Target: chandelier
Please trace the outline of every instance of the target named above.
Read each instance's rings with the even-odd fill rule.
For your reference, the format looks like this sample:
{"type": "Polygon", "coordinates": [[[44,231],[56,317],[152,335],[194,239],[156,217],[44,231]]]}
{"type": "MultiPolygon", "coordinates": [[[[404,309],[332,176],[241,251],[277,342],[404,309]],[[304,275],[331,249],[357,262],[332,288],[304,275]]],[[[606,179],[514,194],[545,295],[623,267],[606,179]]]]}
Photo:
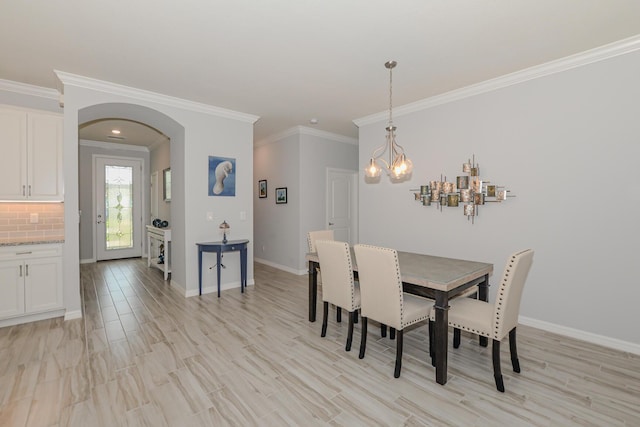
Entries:
{"type": "Polygon", "coordinates": [[[397,181],[403,181],[410,178],[413,166],[411,161],[406,156],[403,147],[398,144],[395,137],[396,126],[393,125],[392,110],[392,71],[397,65],[396,61],[391,60],[385,63],[385,67],[389,70],[389,120],[386,128],[386,143],[375,149],[365,169],[365,177],[370,178],[379,178],[383,169],[392,180],[397,181]],[[382,157],[387,153],[388,161],[382,157]]]}

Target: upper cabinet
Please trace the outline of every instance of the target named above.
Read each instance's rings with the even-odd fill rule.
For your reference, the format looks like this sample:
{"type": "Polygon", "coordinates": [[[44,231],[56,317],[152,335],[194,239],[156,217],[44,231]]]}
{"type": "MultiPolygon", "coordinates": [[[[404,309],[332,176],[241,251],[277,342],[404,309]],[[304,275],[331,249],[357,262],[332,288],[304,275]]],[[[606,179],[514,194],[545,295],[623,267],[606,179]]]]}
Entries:
{"type": "Polygon", "coordinates": [[[63,201],[63,178],[62,157],[63,135],[63,116],[55,113],[4,106],[0,106],[0,146],[3,150],[0,156],[0,200],[25,201],[63,201]]]}

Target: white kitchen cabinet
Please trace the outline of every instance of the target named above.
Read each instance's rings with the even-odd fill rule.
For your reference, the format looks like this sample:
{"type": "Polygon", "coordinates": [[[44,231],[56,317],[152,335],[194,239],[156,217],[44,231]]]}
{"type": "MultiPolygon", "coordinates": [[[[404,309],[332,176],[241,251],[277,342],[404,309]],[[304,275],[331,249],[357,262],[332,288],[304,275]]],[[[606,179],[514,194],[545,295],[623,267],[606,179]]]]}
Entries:
{"type": "Polygon", "coordinates": [[[59,114],[0,105],[0,146],[4,149],[0,158],[0,200],[31,201],[63,201],[63,177],[62,158],[63,136],[63,117],[59,114]]]}
{"type": "Polygon", "coordinates": [[[62,256],[62,247],[58,244],[50,245],[37,245],[2,247],[0,253],[0,319],[61,309],[63,305],[62,256]]]}

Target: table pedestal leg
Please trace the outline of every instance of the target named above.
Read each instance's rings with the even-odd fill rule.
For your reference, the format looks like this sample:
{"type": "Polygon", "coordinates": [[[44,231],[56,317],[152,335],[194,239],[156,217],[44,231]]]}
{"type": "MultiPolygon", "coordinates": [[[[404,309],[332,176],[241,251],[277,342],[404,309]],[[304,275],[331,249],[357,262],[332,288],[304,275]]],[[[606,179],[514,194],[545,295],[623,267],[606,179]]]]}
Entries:
{"type": "Polygon", "coordinates": [[[217,290],[218,298],[220,298],[221,286],[220,282],[221,280],[221,251],[218,250],[216,253],[217,253],[217,290]]]}
{"type": "Polygon", "coordinates": [[[199,250],[198,253],[198,258],[199,286],[199,295],[202,295],[202,250],[199,250]]]}
{"type": "Polygon", "coordinates": [[[448,298],[446,294],[436,293],[435,313],[434,336],[435,342],[434,344],[435,356],[436,381],[443,386],[447,381],[447,362],[448,356],[447,352],[448,348],[448,298]]]}
{"type": "Polygon", "coordinates": [[[309,283],[308,287],[309,293],[309,322],[316,322],[316,315],[317,293],[317,271],[318,263],[309,260],[309,283]]]}

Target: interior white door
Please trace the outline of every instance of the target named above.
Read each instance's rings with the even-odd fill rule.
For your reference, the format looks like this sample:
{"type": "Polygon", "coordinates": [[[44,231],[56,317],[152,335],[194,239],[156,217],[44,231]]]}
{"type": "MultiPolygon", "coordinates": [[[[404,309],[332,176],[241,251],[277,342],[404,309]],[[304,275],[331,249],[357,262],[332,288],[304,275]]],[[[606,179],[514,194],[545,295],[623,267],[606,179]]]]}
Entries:
{"type": "Polygon", "coordinates": [[[142,188],[141,184],[142,166],[142,161],[138,159],[111,157],[96,157],[94,170],[95,200],[96,260],[104,260],[135,257],[140,257],[142,253],[142,188]]]}
{"type": "Polygon", "coordinates": [[[326,212],[328,229],[334,230],[334,236],[336,240],[348,242],[352,245],[358,243],[357,228],[357,172],[328,168],[327,171],[327,203],[326,212]]]}

